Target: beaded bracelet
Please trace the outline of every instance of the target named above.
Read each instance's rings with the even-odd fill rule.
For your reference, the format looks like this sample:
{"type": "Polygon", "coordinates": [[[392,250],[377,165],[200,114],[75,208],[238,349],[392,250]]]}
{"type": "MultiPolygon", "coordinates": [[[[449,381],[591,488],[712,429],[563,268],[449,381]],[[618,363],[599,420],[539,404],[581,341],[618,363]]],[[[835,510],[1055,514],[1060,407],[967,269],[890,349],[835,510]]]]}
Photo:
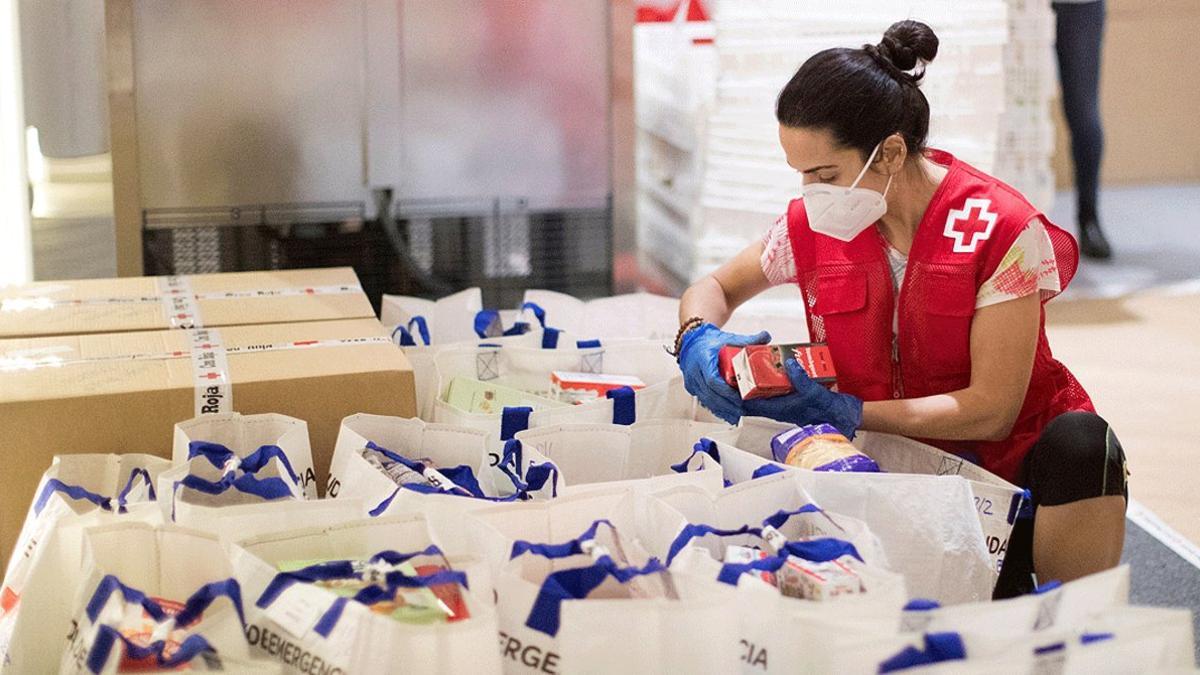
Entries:
{"type": "Polygon", "coordinates": [[[674,351],[667,351],[678,360],[682,347],[682,340],[686,333],[704,324],[705,320],[701,317],[692,316],[688,318],[681,324],[674,341],[674,351]]]}

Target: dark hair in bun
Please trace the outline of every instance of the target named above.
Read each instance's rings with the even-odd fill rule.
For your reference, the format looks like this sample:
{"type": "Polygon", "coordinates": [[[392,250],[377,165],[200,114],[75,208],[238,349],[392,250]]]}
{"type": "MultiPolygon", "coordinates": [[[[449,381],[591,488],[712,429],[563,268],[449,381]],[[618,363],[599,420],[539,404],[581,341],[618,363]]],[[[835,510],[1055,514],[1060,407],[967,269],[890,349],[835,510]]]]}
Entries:
{"type": "Polygon", "coordinates": [[[914,157],[925,149],[929,120],[929,103],[918,87],[924,75],[925,66],[936,57],[939,44],[938,38],[929,26],[918,21],[906,20],[894,24],[886,31],[879,45],[866,45],[859,49],[841,48],[827,49],[809,58],[799,69],[780,93],[776,105],[776,119],[785,126],[829,129],[840,145],[857,148],[864,157],[882,140],[893,133],[900,133],[914,157]]]}

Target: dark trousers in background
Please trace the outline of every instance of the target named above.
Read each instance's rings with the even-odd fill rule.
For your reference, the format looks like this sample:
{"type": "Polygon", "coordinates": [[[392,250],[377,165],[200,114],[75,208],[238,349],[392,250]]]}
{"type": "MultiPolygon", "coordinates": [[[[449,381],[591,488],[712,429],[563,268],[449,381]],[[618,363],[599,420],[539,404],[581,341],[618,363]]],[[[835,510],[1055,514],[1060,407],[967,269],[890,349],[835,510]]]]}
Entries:
{"type": "Polygon", "coordinates": [[[1082,223],[1097,220],[1097,194],[1104,139],[1099,106],[1100,63],[1106,12],[1106,0],[1095,0],[1083,3],[1053,2],[1052,6],[1056,16],[1056,48],[1065,117],[1069,129],[1078,203],[1078,221],[1082,223]]]}

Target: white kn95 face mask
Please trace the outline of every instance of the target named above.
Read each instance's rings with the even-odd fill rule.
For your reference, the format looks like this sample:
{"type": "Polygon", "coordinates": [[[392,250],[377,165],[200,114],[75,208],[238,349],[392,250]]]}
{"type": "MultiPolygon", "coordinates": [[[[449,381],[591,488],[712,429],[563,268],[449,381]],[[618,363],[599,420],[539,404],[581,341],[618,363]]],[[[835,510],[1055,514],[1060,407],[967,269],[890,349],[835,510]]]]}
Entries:
{"type": "Polygon", "coordinates": [[[890,175],[883,194],[871,189],[858,186],[882,145],[878,144],[873,150],[860,173],[849,188],[821,183],[806,184],[801,191],[810,229],[845,242],[851,241],[873,224],[886,213],[887,205],[885,198],[893,178],[890,175]]]}

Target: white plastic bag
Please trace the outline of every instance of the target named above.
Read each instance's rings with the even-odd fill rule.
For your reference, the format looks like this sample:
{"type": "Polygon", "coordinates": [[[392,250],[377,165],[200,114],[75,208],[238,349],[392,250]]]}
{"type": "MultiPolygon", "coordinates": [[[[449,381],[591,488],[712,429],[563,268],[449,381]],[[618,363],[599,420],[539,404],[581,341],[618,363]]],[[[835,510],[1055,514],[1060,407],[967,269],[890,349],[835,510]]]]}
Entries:
{"type": "Polygon", "coordinates": [[[246,599],[247,637],[254,652],[281,662],[289,672],[308,672],[318,661],[324,668],[346,672],[387,672],[402,662],[406,671],[435,673],[500,672],[499,655],[495,647],[496,623],[488,568],[476,557],[438,547],[423,516],[412,514],[321,528],[312,528],[261,536],[236,543],[232,550],[232,563],[246,599]],[[461,620],[418,625],[402,623],[372,611],[372,597],[392,598],[399,588],[418,589],[446,585],[456,586],[469,617],[461,620]],[[347,600],[312,584],[319,579],[349,579],[361,575],[375,581],[368,589],[379,590],[347,600]],[[424,555],[440,559],[443,554],[450,568],[435,575],[413,575],[398,568],[399,563],[424,555]],[[314,562],[291,573],[280,572],[280,565],[301,561],[314,562]],[[335,561],[325,566],[319,561],[335,561]]]}
{"type": "Polygon", "coordinates": [[[189,450],[191,443],[207,443],[225,446],[239,457],[245,457],[265,446],[277,446],[299,479],[306,499],[317,498],[317,481],[306,421],[278,414],[242,415],[236,412],[218,415],[205,415],[175,425],[172,453],[172,461],[177,465],[188,460],[192,454],[189,450]]]}

